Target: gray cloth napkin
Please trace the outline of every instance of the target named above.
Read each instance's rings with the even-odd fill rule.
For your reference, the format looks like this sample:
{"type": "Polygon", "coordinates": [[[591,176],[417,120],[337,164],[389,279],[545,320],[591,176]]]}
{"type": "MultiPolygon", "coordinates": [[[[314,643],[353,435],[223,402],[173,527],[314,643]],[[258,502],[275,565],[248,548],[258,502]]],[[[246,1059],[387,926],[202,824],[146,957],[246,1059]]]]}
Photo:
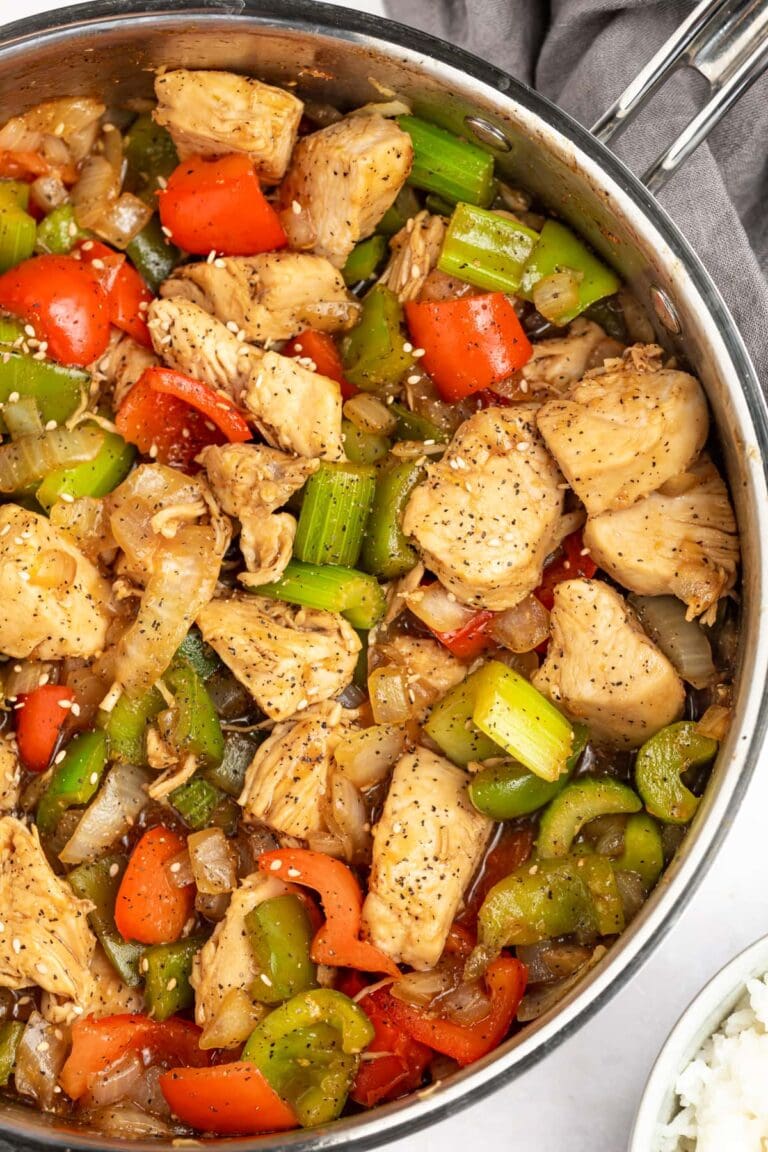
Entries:
{"type": "MultiPolygon", "coordinates": [[[[586,126],[591,125],[695,6],[691,0],[525,0],[385,0],[393,17],[461,45],[537,88],[586,126]]],[[[664,188],[659,198],[703,260],[725,298],[748,345],[764,385],[768,385],[768,77],[764,75],[664,188]]],[[[699,110],[707,88],[701,75],[682,69],[652,101],[616,145],[617,152],[637,174],[643,171],[699,110]]]]}

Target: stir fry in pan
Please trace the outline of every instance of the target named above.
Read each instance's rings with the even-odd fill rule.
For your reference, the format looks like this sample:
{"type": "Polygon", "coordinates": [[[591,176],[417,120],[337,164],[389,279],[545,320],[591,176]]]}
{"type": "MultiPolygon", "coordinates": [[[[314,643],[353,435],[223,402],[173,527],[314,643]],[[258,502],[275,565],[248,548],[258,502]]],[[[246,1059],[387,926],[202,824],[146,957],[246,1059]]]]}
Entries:
{"type": "Polygon", "coordinates": [[[729,718],[739,541],[700,383],[664,353],[614,273],[571,229],[502,179],[489,152],[391,102],[342,113],[238,74],[175,70],[156,77],[156,103],[114,110],[86,96],[41,104],[0,128],[0,1030],[0,1083],[7,1094],[116,1136],[245,1134],[312,1126],[422,1090],[486,1055],[557,1002],[607,951],[649,896],[694,814],[729,718]]]}

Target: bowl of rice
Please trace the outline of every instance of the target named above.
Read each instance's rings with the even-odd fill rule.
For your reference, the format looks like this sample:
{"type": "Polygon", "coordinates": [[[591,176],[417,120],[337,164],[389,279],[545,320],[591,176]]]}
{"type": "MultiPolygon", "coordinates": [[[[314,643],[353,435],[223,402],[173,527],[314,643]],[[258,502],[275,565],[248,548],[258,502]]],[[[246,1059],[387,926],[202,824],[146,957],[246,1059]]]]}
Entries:
{"type": "Polygon", "coordinates": [[[629,1144],[629,1152],[764,1152],[768,1147],[768,937],[763,937],[733,959],[707,984],[682,1015],[659,1054],[646,1085],[629,1144]]]}

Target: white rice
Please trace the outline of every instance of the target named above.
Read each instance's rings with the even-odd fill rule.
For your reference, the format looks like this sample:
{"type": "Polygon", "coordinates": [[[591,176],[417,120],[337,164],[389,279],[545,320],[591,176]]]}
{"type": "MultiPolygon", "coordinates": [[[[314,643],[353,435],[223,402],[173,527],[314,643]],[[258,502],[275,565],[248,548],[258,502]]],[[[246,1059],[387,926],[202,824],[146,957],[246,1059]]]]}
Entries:
{"type": "Polygon", "coordinates": [[[768,976],[747,982],[745,996],[679,1076],[675,1088],[680,1100],[681,1111],[658,1132],[657,1152],[765,1152],[768,1148],[768,976]]]}

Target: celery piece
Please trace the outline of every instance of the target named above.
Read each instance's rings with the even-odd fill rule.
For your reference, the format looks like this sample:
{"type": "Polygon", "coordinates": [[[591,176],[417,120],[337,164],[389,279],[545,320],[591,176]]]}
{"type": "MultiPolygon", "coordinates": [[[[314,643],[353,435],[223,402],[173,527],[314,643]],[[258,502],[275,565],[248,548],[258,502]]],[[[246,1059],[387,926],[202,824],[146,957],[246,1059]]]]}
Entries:
{"type": "Polygon", "coordinates": [[[353,567],[359,557],[366,525],[373,501],[376,485],[375,472],[372,467],[345,463],[339,464],[323,462],[307,482],[294,544],[294,555],[302,562],[353,567]]]}
{"type": "Polygon", "coordinates": [[[398,194],[394,202],[382,218],[376,228],[377,233],[389,237],[394,235],[406,225],[408,220],[414,216],[420,211],[421,207],[417,193],[406,184],[398,194]]]}
{"type": "MultiPolygon", "coordinates": [[[[0,404],[7,403],[13,393],[32,398],[37,402],[43,423],[53,421],[61,425],[78,409],[89,386],[89,375],[79,370],[40,360],[35,360],[31,355],[14,353],[0,355],[0,404]]],[[[5,426],[0,418],[0,431],[5,431],[5,426]]]]}
{"type": "Polygon", "coordinates": [[[619,278],[590,251],[581,239],[563,225],[553,220],[547,220],[543,227],[538,241],[525,266],[518,294],[529,300],[533,298],[533,289],[539,280],[558,271],[569,270],[580,274],[578,306],[559,316],[556,322],[561,326],[567,324],[591,305],[601,298],[614,295],[621,286],[619,278]]]}
{"type": "Polygon", "coordinates": [[[394,579],[409,571],[417,563],[418,557],[402,530],[402,521],[406,505],[413,488],[425,478],[424,465],[418,461],[406,460],[382,471],[377,479],[373,504],[367,526],[361,557],[361,564],[366,571],[386,579],[394,579]]]}
{"type": "Polygon", "coordinates": [[[199,830],[209,825],[216,809],[223,798],[222,792],[202,776],[195,776],[169,794],[169,802],[178,813],[186,825],[193,830],[199,830]]]}
{"type": "Polygon", "coordinates": [[[61,468],[49,473],[36,493],[37,502],[48,512],[56,501],[67,495],[77,498],[105,496],[121,483],[131,469],[136,453],[135,446],[128,444],[118,433],[105,433],[102,445],[96,457],[72,468],[61,468]]]}
{"type": "Polygon", "coordinates": [[[398,116],[398,125],[410,135],[414,149],[414,161],[408,181],[411,185],[437,195],[449,203],[462,201],[486,207],[491,201],[494,193],[494,161],[492,155],[473,144],[435,125],[410,115],[398,116]]]}
{"type": "Polygon", "coordinates": [[[37,232],[37,226],[34,218],[12,204],[0,205],[0,273],[7,271],[31,256],[34,250],[37,232]]]}
{"type": "Polygon", "coordinates": [[[615,778],[585,777],[569,784],[551,801],[541,817],[537,842],[537,854],[543,858],[566,856],[570,851],[574,840],[585,824],[598,817],[606,815],[637,813],[642,807],[642,802],[632,789],[615,778]]]}
{"type": "Polygon", "coordinates": [[[151,721],[163,710],[165,703],[163,697],[157,688],[153,687],[145,695],[133,698],[124,693],[119,698],[109,713],[100,713],[99,720],[107,735],[109,759],[119,761],[141,767],[147,763],[146,754],[146,732],[151,721]]]}
{"type": "Polygon", "coordinates": [[[366,392],[397,385],[415,363],[412,353],[406,350],[406,339],[403,333],[403,308],[395,293],[383,285],[377,283],[365,297],[358,323],[343,339],[341,350],[345,376],[350,382],[366,392]]]}
{"type": "Polygon", "coordinates": [[[394,403],[389,406],[390,411],[397,421],[395,437],[399,440],[413,440],[440,443],[447,443],[450,439],[450,434],[432,421],[416,412],[410,410],[400,403],[394,403]]]}
{"type": "Polygon", "coordinates": [[[7,207],[19,209],[23,212],[27,212],[29,205],[29,186],[26,182],[9,179],[0,179],[0,212],[7,207]]]}
{"type": "Polygon", "coordinates": [[[310,565],[292,559],[278,581],[259,586],[257,590],[259,595],[317,609],[339,612],[356,628],[367,630],[374,626],[383,616],[386,604],[384,591],[374,577],[353,569],[343,567],[310,565]]]}
{"type": "Polygon", "coordinates": [[[430,194],[426,196],[425,205],[426,209],[432,214],[450,217],[453,211],[454,205],[436,194],[430,194]]]}
{"type": "Polygon", "coordinates": [[[425,732],[441,749],[446,756],[460,767],[466,767],[471,762],[503,757],[503,749],[476,727],[472,720],[478,683],[478,670],[452,689],[434,705],[424,728],[425,732]]]}
{"type": "Polygon", "coordinates": [[[36,248],[38,252],[61,255],[68,254],[78,242],[87,238],[92,234],[80,228],[77,222],[72,204],[68,202],[60,205],[47,214],[39,224],[37,230],[36,248]]]}
{"type": "Polygon", "coordinates": [[[439,270],[475,286],[493,291],[516,293],[519,289],[524,268],[539,238],[538,233],[517,222],[494,212],[461,202],[456,206],[447,231],[438,264],[439,270]]]}
{"type": "Polygon", "coordinates": [[[18,340],[24,340],[24,326],[22,322],[14,318],[6,316],[0,316],[0,344],[9,345],[13,344],[18,340]]]}
{"type": "Polygon", "coordinates": [[[531,684],[516,672],[497,661],[490,661],[478,671],[477,693],[472,718],[476,726],[528,769],[545,780],[554,781],[565,771],[574,746],[574,730],[568,720],[531,684]]]}
{"type": "Polygon", "coordinates": [[[342,436],[345,455],[354,464],[373,465],[386,458],[392,444],[386,436],[365,432],[355,426],[351,421],[344,419],[342,423],[342,436]]]}
{"type": "Polygon", "coordinates": [[[356,245],[350,254],[342,270],[342,275],[346,285],[351,286],[368,280],[375,276],[386,254],[388,247],[386,237],[379,234],[374,234],[356,245]]]}
{"type": "Polygon", "coordinates": [[[162,282],[167,279],[181,258],[180,250],[170,242],[163,232],[159,217],[155,213],[142,230],[126,247],[126,254],[136,269],[153,292],[157,292],[162,282]]]}

